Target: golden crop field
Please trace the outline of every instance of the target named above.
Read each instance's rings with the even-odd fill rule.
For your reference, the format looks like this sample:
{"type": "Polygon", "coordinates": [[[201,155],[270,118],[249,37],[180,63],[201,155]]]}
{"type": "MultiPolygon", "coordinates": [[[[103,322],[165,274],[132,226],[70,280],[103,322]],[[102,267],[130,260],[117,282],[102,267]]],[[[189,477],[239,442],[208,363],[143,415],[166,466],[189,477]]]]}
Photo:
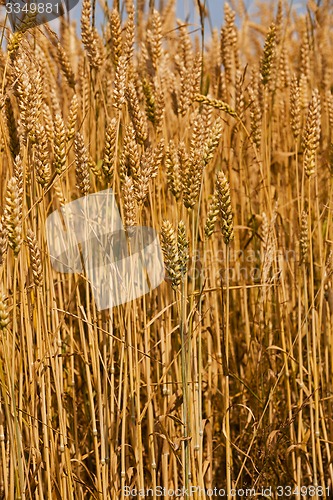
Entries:
{"type": "Polygon", "coordinates": [[[101,31],[95,20],[95,2],[83,0],[80,27],[61,18],[57,34],[46,24],[34,25],[32,16],[14,32],[3,26],[0,59],[0,183],[0,498],[12,500],[162,498],[199,499],[220,498],[333,498],[333,225],[333,14],[330,0],[304,2],[303,14],[297,14],[288,1],[261,2],[256,18],[248,15],[242,1],[220,2],[225,16],[221,29],[209,29],[210,12],[205,0],[192,1],[201,18],[198,26],[176,18],[176,0],[125,0],[103,5],[104,21],[101,31]],[[47,238],[47,218],[74,200],[112,188],[127,235],[138,225],[157,230],[165,266],[165,280],[148,294],[105,310],[97,309],[90,276],[85,270],[70,274],[53,268],[47,238]]]}

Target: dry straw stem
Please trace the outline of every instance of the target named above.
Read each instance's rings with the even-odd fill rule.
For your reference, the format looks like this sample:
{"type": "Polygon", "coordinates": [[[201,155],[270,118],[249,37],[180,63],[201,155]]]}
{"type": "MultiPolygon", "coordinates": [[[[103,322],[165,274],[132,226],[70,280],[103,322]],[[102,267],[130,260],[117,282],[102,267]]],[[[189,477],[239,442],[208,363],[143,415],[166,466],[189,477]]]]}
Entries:
{"type": "Polygon", "coordinates": [[[233,240],[234,236],[233,216],[232,211],[231,203],[230,190],[229,184],[224,172],[220,171],[217,175],[216,186],[220,214],[222,235],[225,243],[227,245],[233,240]]]}
{"type": "Polygon", "coordinates": [[[306,263],[308,259],[309,244],[308,223],[308,213],[305,211],[303,211],[301,217],[301,221],[300,242],[300,264],[306,263]]]}
{"type": "Polygon", "coordinates": [[[188,267],[189,253],[189,242],[186,233],[186,227],[185,223],[182,219],[178,224],[177,238],[178,254],[178,259],[180,272],[182,279],[186,275],[188,267]]]}
{"type": "Polygon", "coordinates": [[[333,129],[333,95],[331,90],[327,90],[325,94],[325,99],[327,110],[329,121],[329,125],[332,132],[333,129]]]}
{"type": "Polygon", "coordinates": [[[24,190],[24,176],[23,163],[21,158],[20,155],[17,155],[14,162],[14,168],[13,170],[14,176],[16,180],[20,205],[22,206],[23,202],[24,190]]]}
{"type": "Polygon", "coordinates": [[[165,115],[166,110],[165,99],[165,95],[164,91],[160,88],[156,87],[155,90],[154,102],[155,104],[155,113],[154,117],[155,119],[154,123],[156,130],[157,133],[162,135],[163,131],[163,123],[165,115]]]}
{"type": "Polygon", "coordinates": [[[331,142],[329,146],[328,157],[328,167],[331,177],[333,176],[333,143],[331,142]]]}
{"type": "MultiPolygon", "coordinates": [[[[276,218],[276,208],[275,206],[272,216],[271,220],[269,220],[265,212],[262,213],[262,275],[261,280],[263,285],[268,284],[270,280],[269,276],[276,256],[276,248],[274,234],[274,229],[276,218]]],[[[267,291],[267,287],[263,287],[263,300],[265,300],[267,291]]]]}
{"type": "Polygon", "coordinates": [[[330,250],[327,257],[325,265],[326,270],[326,274],[327,278],[331,278],[331,277],[333,273],[333,251],[331,248],[330,250]]]}

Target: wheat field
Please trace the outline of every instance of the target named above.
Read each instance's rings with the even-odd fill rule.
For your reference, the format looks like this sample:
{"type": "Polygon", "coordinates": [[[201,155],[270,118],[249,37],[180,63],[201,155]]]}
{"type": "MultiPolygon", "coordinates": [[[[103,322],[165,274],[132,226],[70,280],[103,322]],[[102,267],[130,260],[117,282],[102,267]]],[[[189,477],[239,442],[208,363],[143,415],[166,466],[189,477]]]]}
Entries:
{"type": "Polygon", "coordinates": [[[210,29],[211,12],[205,0],[192,1],[201,21],[197,26],[176,17],[176,0],[124,0],[103,4],[104,20],[101,30],[95,19],[95,4],[84,0],[79,27],[61,17],[57,34],[47,24],[35,26],[31,18],[14,33],[3,24],[0,60],[0,166],[1,188],[0,229],[0,499],[55,499],[194,498],[333,498],[333,475],[333,248],[333,14],[330,0],[304,2],[303,14],[297,14],[288,1],[260,2],[256,17],[249,16],[242,1],[220,2],[225,15],[221,29],[210,29]],[[46,238],[46,217],[78,198],[112,188],[125,227],[150,226],[158,232],[165,265],[165,281],[146,295],[108,310],[98,311],[87,273],[66,274],[53,269],[46,238]]]}

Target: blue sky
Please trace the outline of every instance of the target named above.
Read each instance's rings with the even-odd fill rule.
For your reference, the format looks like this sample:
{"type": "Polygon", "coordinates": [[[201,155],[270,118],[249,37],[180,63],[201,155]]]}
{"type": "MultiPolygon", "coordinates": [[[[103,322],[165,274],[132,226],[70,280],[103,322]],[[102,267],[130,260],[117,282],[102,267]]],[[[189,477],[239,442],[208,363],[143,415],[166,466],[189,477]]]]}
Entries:
{"type": "MultiPolygon", "coordinates": [[[[196,0],[177,0],[177,16],[181,19],[189,19],[189,21],[193,26],[193,30],[200,26],[198,13],[196,7],[195,9],[196,0]]],[[[224,0],[206,0],[206,4],[209,10],[213,27],[220,28],[223,22],[224,0]]],[[[300,11],[305,10],[306,4],[306,0],[289,0],[289,6],[296,10],[300,11]]],[[[81,6],[82,2],[80,0],[78,4],[70,13],[70,18],[76,21],[79,29],[79,25],[81,6]]],[[[250,15],[254,16],[256,11],[256,0],[244,0],[245,7],[250,15]]],[[[102,11],[100,7],[100,2],[96,0],[96,6],[98,14],[96,20],[97,27],[100,28],[103,21],[102,15],[102,11]]],[[[112,6],[113,0],[108,0],[109,6],[112,6]]],[[[155,0],[157,7],[160,1],[155,0]]],[[[277,0],[271,3],[277,4],[277,0]]],[[[122,0],[119,1],[122,5],[122,0]]]]}
{"type": "MultiPolygon", "coordinates": [[[[177,16],[183,20],[190,16],[190,21],[195,25],[199,26],[199,16],[197,10],[194,5],[197,3],[196,0],[177,0],[177,16]]],[[[211,23],[213,28],[220,28],[223,22],[224,12],[224,0],[206,0],[206,5],[210,14],[211,23]]],[[[245,8],[249,15],[254,18],[258,9],[256,0],[243,0],[245,8]]],[[[289,7],[300,12],[305,11],[307,0],[289,0],[288,3],[289,7]]],[[[270,3],[275,6],[275,13],[279,1],[275,0],[270,3]]],[[[262,4],[267,3],[263,0],[260,0],[262,4]]],[[[236,5],[237,1],[235,1],[236,5]]],[[[207,27],[208,29],[208,22],[207,27]]]]}

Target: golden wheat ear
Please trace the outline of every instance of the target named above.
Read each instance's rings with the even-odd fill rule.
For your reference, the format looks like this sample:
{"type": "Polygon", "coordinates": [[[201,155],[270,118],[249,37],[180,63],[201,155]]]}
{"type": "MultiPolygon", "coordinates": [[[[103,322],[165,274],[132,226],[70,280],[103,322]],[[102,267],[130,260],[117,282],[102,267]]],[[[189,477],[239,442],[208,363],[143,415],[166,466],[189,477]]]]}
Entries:
{"type": "Polygon", "coordinates": [[[224,173],[221,170],[217,175],[216,187],[220,217],[221,225],[221,229],[223,237],[225,244],[229,244],[233,240],[234,236],[234,230],[232,209],[231,205],[230,188],[228,181],[224,173]]]}
{"type": "Polygon", "coordinates": [[[169,220],[165,220],[162,222],[161,233],[161,246],[164,258],[165,267],[167,272],[167,275],[171,281],[173,288],[177,288],[179,286],[181,279],[181,273],[179,261],[178,249],[177,240],[177,236],[169,220]]]}
{"type": "Polygon", "coordinates": [[[19,254],[22,241],[22,200],[18,184],[16,177],[13,177],[8,181],[5,201],[4,216],[4,222],[8,237],[8,244],[12,249],[16,257],[19,254]]]}
{"type": "Polygon", "coordinates": [[[27,240],[29,249],[31,266],[32,270],[33,278],[34,283],[36,287],[40,287],[43,282],[43,273],[42,264],[41,253],[36,237],[34,233],[31,229],[27,229],[27,240]]]}

